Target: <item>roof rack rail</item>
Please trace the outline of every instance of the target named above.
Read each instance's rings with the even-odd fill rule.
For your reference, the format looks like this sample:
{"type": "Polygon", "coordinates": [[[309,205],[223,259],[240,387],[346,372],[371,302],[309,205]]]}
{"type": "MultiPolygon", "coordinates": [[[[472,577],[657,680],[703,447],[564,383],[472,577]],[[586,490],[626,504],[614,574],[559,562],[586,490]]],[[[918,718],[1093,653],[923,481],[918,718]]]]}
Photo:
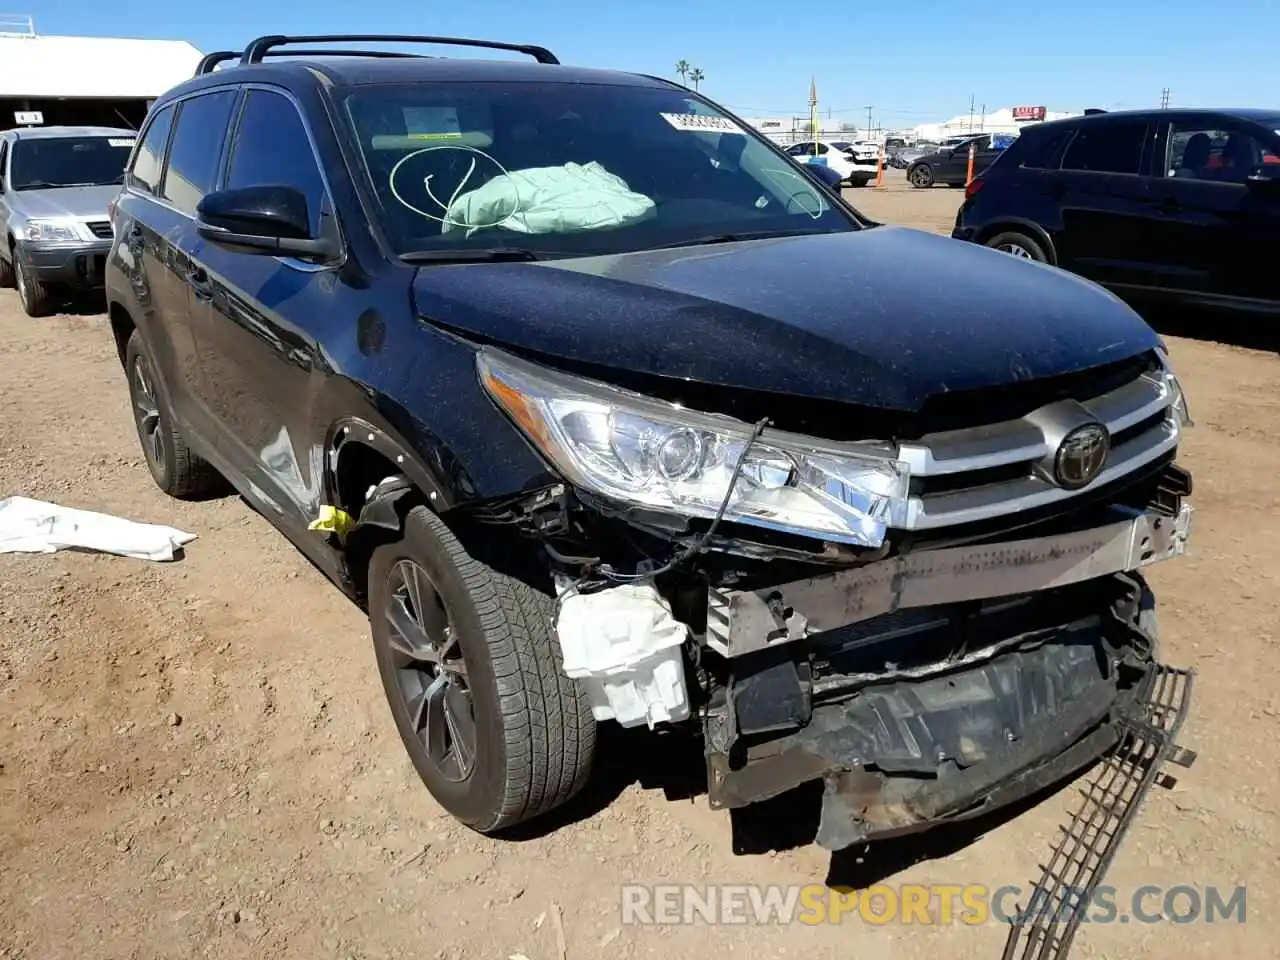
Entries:
{"type": "Polygon", "coordinates": [[[1091,116],[1108,113],[1106,109],[1100,108],[1086,108],[1082,113],[1086,116],[1091,116]]]}
{"type": "MultiPolygon", "coordinates": [[[[270,50],[264,53],[263,57],[365,57],[395,59],[432,59],[428,55],[394,51],[378,51],[310,49],[306,50],[270,50]]],[[[205,55],[198,64],[194,76],[198,77],[212,73],[219,64],[232,60],[241,60],[243,51],[218,51],[205,55]]]]}
{"type": "MultiPolygon", "coordinates": [[[[531,56],[539,63],[555,65],[561,63],[551,51],[541,46],[517,44],[452,37],[409,35],[374,35],[326,35],[292,36],[274,35],[260,37],[252,41],[245,49],[240,61],[242,65],[258,63],[275,48],[298,43],[355,42],[384,42],[438,44],[473,47],[518,52],[531,56]]],[[[379,55],[372,52],[364,55],[373,56],[379,55]]]]}

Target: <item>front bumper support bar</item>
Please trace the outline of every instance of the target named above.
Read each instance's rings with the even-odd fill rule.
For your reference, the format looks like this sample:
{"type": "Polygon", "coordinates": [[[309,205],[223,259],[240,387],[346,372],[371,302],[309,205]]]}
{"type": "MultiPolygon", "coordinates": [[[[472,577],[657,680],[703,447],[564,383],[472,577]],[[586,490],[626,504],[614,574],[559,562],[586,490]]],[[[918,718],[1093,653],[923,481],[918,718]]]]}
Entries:
{"type": "Polygon", "coordinates": [[[1190,533],[1193,507],[1183,502],[1175,519],[1158,513],[1115,510],[1120,520],[1091,529],[1044,538],[914,552],[826,575],[755,590],[709,589],[706,644],[722,656],[735,657],[900,610],[1047,590],[1139,568],[1184,554],[1190,533]]]}

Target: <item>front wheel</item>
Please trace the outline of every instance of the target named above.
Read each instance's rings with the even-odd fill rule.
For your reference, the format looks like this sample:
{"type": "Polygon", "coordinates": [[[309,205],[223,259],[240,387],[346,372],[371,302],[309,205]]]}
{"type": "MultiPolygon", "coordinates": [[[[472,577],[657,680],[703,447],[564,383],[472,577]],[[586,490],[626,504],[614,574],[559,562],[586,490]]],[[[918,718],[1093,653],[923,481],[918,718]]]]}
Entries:
{"type": "Polygon", "coordinates": [[[0,256],[0,288],[12,288],[15,284],[16,279],[12,262],[7,260],[0,256]]]}
{"type": "Polygon", "coordinates": [[[368,605],[378,669],[400,736],[421,779],[435,799],[457,819],[480,832],[491,833],[546,813],[573,797],[586,783],[595,747],[596,726],[586,694],[561,669],[562,658],[554,627],[554,598],[471,557],[444,522],[424,506],[409,512],[401,539],[378,547],[370,557],[368,605]]]}
{"type": "Polygon", "coordinates": [[[933,186],[934,182],[934,175],[931,167],[927,164],[917,164],[908,171],[908,179],[912,186],[918,188],[928,188],[933,186]]]}
{"type": "Polygon", "coordinates": [[[31,275],[30,268],[24,264],[20,253],[15,249],[13,253],[13,269],[20,300],[25,313],[31,318],[42,318],[54,313],[54,299],[50,286],[31,275]]]}
{"type": "Polygon", "coordinates": [[[1008,254],[1016,258],[1030,260],[1038,262],[1047,262],[1047,257],[1042,247],[1035,240],[1017,231],[1007,231],[999,233],[986,241],[986,246],[1008,254]]]}

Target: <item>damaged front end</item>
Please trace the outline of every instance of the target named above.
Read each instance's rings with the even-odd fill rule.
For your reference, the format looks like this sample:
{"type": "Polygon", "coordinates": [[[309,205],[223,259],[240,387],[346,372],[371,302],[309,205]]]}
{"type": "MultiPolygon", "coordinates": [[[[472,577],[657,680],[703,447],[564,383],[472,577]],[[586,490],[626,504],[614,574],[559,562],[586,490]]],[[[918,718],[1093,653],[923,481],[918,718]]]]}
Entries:
{"type": "Polygon", "coordinates": [[[565,671],[588,690],[597,719],[634,725],[682,724],[702,733],[712,807],[742,808],[817,780],[825,784],[818,842],[831,849],[911,833],[941,822],[970,818],[1029,796],[1094,762],[1156,709],[1185,713],[1186,701],[1162,703],[1153,599],[1141,571],[1185,552],[1191,524],[1191,477],[1173,462],[1180,431],[1189,421],[1180,388],[1160,356],[1115,367],[1094,385],[1069,384],[1020,417],[920,434],[914,442],[827,444],[776,431],[741,434],[728,419],[688,413],[506,358],[480,361],[487,390],[568,481],[553,497],[543,492],[485,507],[487,521],[517,525],[543,545],[561,592],[557,626],[565,671]]]}

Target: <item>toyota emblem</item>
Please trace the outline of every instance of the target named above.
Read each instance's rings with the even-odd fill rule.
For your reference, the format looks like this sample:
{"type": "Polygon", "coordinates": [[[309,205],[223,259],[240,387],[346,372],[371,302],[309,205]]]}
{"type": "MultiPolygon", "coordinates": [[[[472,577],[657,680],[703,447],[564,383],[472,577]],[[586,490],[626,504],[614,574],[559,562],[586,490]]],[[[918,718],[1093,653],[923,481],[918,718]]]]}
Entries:
{"type": "Polygon", "coordinates": [[[1110,434],[1104,425],[1095,422],[1082,425],[1072,430],[1063,438],[1054,460],[1054,480],[1060,487],[1071,490],[1083,488],[1097,478],[1104,466],[1110,450],[1110,434]]]}

